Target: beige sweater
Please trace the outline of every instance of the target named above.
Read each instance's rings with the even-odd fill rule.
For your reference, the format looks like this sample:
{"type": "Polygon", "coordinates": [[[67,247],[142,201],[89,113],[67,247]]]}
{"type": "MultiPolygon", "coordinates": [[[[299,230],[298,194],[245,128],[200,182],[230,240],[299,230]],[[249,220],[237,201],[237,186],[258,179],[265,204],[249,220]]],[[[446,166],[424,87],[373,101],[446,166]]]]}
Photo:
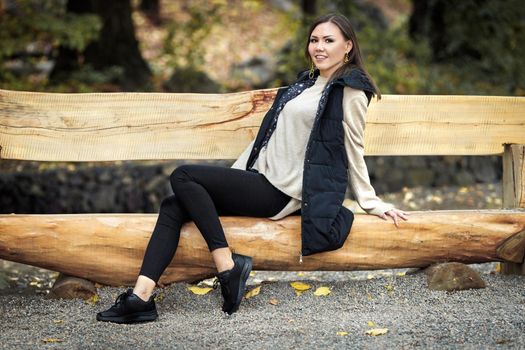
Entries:
{"type": "MultiPolygon", "coordinates": [[[[322,91],[328,80],[319,76],[314,85],[286,104],[279,117],[276,128],[267,145],[260,152],[254,168],[264,175],[272,185],[291,197],[290,202],[276,215],[270,219],[278,220],[300,209],[301,204],[303,167],[306,147],[322,91]]],[[[364,141],[365,118],[367,107],[367,97],[363,91],[345,87],[343,101],[344,116],[343,121],[343,127],[345,134],[345,145],[349,166],[348,170],[350,187],[360,207],[369,214],[380,215],[394,207],[392,204],[386,203],[379,199],[370,183],[368,172],[364,158],[364,141]]],[[[231,168],[244,169],[254,143],[252,141],[231,168]]]]}

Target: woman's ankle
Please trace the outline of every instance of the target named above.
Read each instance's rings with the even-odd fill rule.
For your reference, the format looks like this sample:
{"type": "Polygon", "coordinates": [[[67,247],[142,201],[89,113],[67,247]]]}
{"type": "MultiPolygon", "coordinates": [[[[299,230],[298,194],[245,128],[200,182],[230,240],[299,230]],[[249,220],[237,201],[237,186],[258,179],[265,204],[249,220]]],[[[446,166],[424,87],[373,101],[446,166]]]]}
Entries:
{"type": "Polygon", "coordinates": [[[224,248],[218,248],[212,251],[212,256],[214,260],[218,273],[223,272],[231,269],[234,267],[234,263],[232,259],[232,254],[228,246],[224,248]]]}
{"type": "Polygon", "coordinates": [[[144,301],[148,301],[153,292],[154,289],[156,285],[156,282],[146,276],[140,275],[139,276],[132,292],[144,301]]]}

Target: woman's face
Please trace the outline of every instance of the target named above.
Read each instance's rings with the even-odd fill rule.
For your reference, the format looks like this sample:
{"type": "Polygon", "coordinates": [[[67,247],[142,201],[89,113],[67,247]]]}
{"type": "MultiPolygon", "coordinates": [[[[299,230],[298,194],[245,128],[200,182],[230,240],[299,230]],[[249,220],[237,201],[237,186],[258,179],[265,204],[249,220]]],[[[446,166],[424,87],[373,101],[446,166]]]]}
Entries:
{"type": "Polygon", "coordinates": [[[308,51],[311,58],[316,67],[319,69],[321,76],[328,78],[341,66],[342,66],[345,54],[351,50],[353,45],[351,41],[345,39],[340,29],[334,24],[330,22],[325,22],[316,26],[312,32],[309,39],[308,51]]]}

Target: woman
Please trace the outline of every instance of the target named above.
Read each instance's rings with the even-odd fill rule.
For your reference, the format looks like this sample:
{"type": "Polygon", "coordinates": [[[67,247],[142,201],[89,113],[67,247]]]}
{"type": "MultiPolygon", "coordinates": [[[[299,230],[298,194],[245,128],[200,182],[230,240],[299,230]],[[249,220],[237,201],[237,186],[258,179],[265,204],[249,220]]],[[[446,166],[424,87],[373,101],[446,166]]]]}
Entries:
{"type": "Polygon", "coordinates": [[[231,253],[219,220],[219,215],[266,217],[277,220],[301,209],[302,251],[297,254],[301,256],[342,247],[354,220],[352,212],[342,206],[349,176],[351,187],[359,204],[364,210],[385,220],[390,217],[398,227],[400,219],[407,220],[408,214],[379,199],[371,185],[364,160],[363,137],[366,109],[373,95],[380,97],[380,92],[365,70],[355,34],[348,19],[341,15],[330,14],[319,18],[310,28],[305,54],[311,65],[311,69],[300,74],[296,83],[279,90],[272,106],[264,118],[257,137],[230,168],[196,165],[179,166],[170,177],[174,195],[163,200],[156,225],[146,250],[142,266],[134,289],[121,294],[111,308],[97,314],[97,320],[124,323],[151,321],[157,318],[153,290],[161,275],[172,259],[178,244],[182,224],[192,219],[205,238],[217,268],[224,302],[222,310],[232,315],[239,307],[252,266],[251,257],[231,253]]]}

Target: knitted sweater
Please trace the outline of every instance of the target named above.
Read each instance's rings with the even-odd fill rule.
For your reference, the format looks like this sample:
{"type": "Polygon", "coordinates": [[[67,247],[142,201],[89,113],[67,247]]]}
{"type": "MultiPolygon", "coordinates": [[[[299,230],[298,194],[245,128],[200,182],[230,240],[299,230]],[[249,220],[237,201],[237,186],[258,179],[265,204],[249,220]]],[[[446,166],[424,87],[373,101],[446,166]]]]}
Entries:
{"type": "MultiPolygon", "coordinates": [[[[307,142],[312,128],[319,100],[327,79],[319,76],[314,85],[304,91],[298,96],[286,104],[279,117],[276,128],[265,148],[261,149],[254,168],[264,175],[272,185],[291,197],[290,202],[277,214],[269,219],[277,220],[291,214],[301,208],[301,202],[303,167],[307,142]]],[[[350,188],[355,196],[359,206],[369,214],[380,215],[394,207],[392,204],[386,203],[379,199],[370,183],[368,172],[364,158],[364,140],[365,118],[368,100],[364,92],[350,87],[345,87],[343,101],[344,116],[343,121],[343,127],[345,134],[345,147],[348,159],[348,168],[350,188]]],[[[245,170],[247,161],[253,146],[253,140],[231,167],[245,170]]]]}

